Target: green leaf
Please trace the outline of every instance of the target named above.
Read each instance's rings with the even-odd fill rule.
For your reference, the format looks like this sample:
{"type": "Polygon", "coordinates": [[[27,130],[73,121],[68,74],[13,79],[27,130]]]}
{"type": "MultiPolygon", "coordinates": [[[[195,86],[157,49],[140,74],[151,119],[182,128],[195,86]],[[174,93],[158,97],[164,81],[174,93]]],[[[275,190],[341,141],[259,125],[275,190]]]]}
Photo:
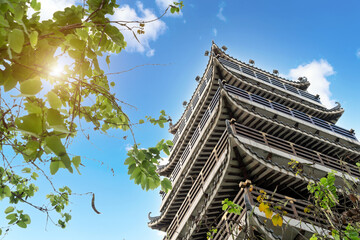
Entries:
{"type": "Polygon", "coordinates": [[[108,68],[110,68],[109,63],[110,65],[110,55],[107,55],[106,57],[106,61],[108,68]]]}
{"type": "Polygon", "coordinates": [[[170,152],[167,145],[163,145],[163,150],[166,155],[170,155],[170,152]]]}
{"type": "Polygon", "coordinates": [[[32,113],[41,114],[42,110],[41,109],[36,103],[32,102],[27,102],[25,103],[24,104],[25,108],[28,112],[29,114],[32,113]]]}
{"type": "Polygon", "coordinates": [[[0,26],[3,27],[10,27],[8,22],[4,17],[3,15],[0,15],[0,26]]]}
{"type": "Polygon", "coordinates": [[[58,110],[50,108],[47,112],[47,121],[50,127],[57,131],[65,133],[69,133],[69,132],[64,123],[64,118],[60,113],[58,110]]]}
{"type": "Polygon", "coordinates": [[[105,28],[105,32],[115,43],[123,48],[126,46],[126,42],[124,41],[124,37],[123,35],[117,27],[107,24],[105,28]]]}
{"type": "Polygon", "coordinates": [[[35,172],[33,172],[31,178],[35,180],[40,176],[35,172]]]}
{"type": "Polygon", "coordinates": [[[172,189],[172,185],[170,180],[166,178],[164,178],[161,182],[161,189],[165,192],[167,193],[169,189],[170,190],[172,189]]]}
{"type": "Polygon", "coordinates": [[[6,219],[10,220],[17,219],[17,214],[15,213],[13,213],[8,215],[7,214],[6,219]]]}
{"type": "Polygon", "coordinates": [[[227,204],[223,204],[222,209],[224,211],[226,211],[228,207],[228,205],[227,204]]]}
{"type": "Polygon", "coordinates": [[[9,33],[8,38],[8,42],[11,49],[16,53],[20,53],[22,50],[24,42],[24,34],[22,30],[18,29],[14,29],[9,33]]]}
{"type": "Polygon", "coordinates": [[[59,137],[57,136],[48,136],[50,137],[46,137],[45,142],[46,148],[47,148],[53,152],[56,155],[61,158],[61,160],[67,169],[71,172],[72,172],[72,169],[70,159],[67,154],[66,151],[66,150],[59,137]]]}
{"type": "Polygon", "coordinates": [[[132,157],[128,157],[127,159],[126,157],[124,164],[126,165],[130,165],[134,163],[135,163],[135,159],[132,157]]]}
{"type": "Polygon", "coordinates": [[[11,197],[11,191],[9,187],[9,186],[6,185],[3,189],[3,193],[6,195],[4,196],[11,197]]]}
{"type": "Polygon", "coordinates": [[[4,212],[6,214],[10,213],[14,211],[14,207],[10,206],[6,208],[4,212]]]}
{"type": "Polygon", "coordinates": [[[28,214],[24,214],[23,221],[24,219],[24,223],[29,224],[31,223],[31,220],[29,215],[28,214]]]}
{"type": "Polygon", "coordinates": [[[80,175],[81,175],[80,170],[79,172],[79,168],[81,161],[81,157],[79,156],[75,156],[74,158],[73,156],[72,162],[75,167],[75,168],[80,175]]]}
{"type": "Polygon", "coordinates": [[[30,114],[23,117],[19,118],[16,119],[15,122],[19,130],[29,134],[37,136],[41,134],[42,132],[42,123],[41,118],[40,118],[35,114],[30,114]]]}
{"type": "Polygon", "coordinates": [[[47,95],[47,99],[49,103],[52,108],[56,109],[60,108],[62,104],[61,101],[56,94],[52,91],[49,91],[47,95]]]}
{"type": "Polygon", "coordinates": [[[14,19],[17,21],[21,20],[23,17],[24,13],[24,9],[21,4],[18,4],[17,7],[15,7],[14,15],[14,19]]]}
{"type": "Polygon", "coordinates": [[[31,8],[32,8],[36,11],[39,11],[41,8],[41,3],[39,2],[36,1],[38,0],[32,0],[30,4],[31,8]]]}
{"type": "Polygon", "coordinates": [[[10,75],[11,76],[8,76],[4,83],[4,88],[5,92],[9,91],[15,87],[17,83],[17,81],[14,77],[10,75]]]}
{"type": "Polygon", "coordinates": [[[142,120],[141,118],[139,121],[139,124],[143,124],[144,122],[143,118],[142,120]]]}
{"type": "Polygon", "coordinates": [[[167,140],[166,142],[169,146],[173,146],[173,142],[171,140],[167,140]]]}
{"type": "Polygon", "coordinates": [[[30,173],[31,172],[31,168],[23,168],[22,171],[24,173],[30,173]]]}
{"type": "Polygon", "coordinates": [[[30,34],[30,38],[29,36],[31,46],[33,47],[31,48],[35,48],[37,44],[38,40],[38,32],[36,31],[32,31],[30,34]]]}
{"type": "Polygon", "coordinates": [[[35,95],[39,92],[40,92],[42,88],[42,84],[40,80],[41,79],[31,79],[20,83],[20,91],[23,95],[27,95],[32,96],[30,95],[35,95]]]}
{"type": "Polygon", "coordinates": [[[109,84],[113,87],[116,85],[114,84],[116,83],[112,82],[109,84]]]}
{"type": "Polygon", "coordinates": [[[50,166],[50,172],[52,175],[57,174],[55,173],[59,170],[60,166],[60,160],[53,160],[55,161],[51,161],[50,166]]]}
{"type": "Polygon", "coordinates": [[[25,222],[21,221],[20,221],[16,223],[19,227],[23,228],[27,228],[27,224],[25,222]]]}
{"type": "Polygon", "coordinates": [[[70,40],[70,43],[71,47],[80,51],[83,51],[84,50],[86,46],[86,42],[82,40],[75,38],[74,38],[70,40]]]}

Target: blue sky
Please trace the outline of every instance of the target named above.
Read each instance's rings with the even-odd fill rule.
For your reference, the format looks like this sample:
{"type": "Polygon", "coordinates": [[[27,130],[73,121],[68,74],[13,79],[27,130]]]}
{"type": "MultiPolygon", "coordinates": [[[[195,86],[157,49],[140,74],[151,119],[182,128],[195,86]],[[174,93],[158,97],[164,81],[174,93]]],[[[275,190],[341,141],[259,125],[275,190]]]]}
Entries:
{"type": "MultiPolygon", "coordinates": [[[[136,120],[146,115],[156,116],[163,108],[176,121],[183,111],[182,102],[189,99],[196,85],[195,77],[203,74],[208,58],[204,56],[204,51],[210,49],[212,39],[220,46],[226,45],[230,55],[247,62],[250,58],[255,60],[255,65],[266,70],[278,69],[283,76],[295,77],[300,74],[307,76],[312,85],[310,89],[313,93],[320,93],[321,98],[329,107],[337,100],[344,106],[345,112],[338,125],[348,129],[353,128],[360,137],[360,93],[360,26],[360,1],[270,1],[266,0],[250,1],[185,1],[182,16],[167,16],[155,24],[146,26],[141,46],[128,37],[128,49],[119,54],[111,56],[110,72],[125,70],[141,64],[164,64],[160,66],[144,66],[133,71],[111,77],[116,84],[115,90],[118,98],[136,106],[137,110],[125,107],[132,119],[136,120]]],[[[92,134],[89,142],[80,134],[71,147],[71,152],[83,155],[84,166],[81,176],[63,171],[53,179],[57,186],[68,185],[77,193],[95,192],[97,209],[103,214],[97,215],[90,208],[91,196],[73,196],[71,207],[73,218],[65,230],[54,227],[50,222],[46,227],[46,216],[32,209],[28,209],[32,216],[32,224],[25,230],[13,227],[6,239],[44,240],[49,239],[117,239],[121,240],[162,239],[161,234],[147,227],[147,213],[151,211],[156,216],[160,205],[160,197],[157,190],[148,192],[143,191],[129,180],[126,168],[123,164],[127,147],[132,143],[122,138],[130,133],[113,131],[109,136],[92,134]],[[114,177],[110,168],[115,170],[114,177]]],[[[150,18],[161,13],[166,0],[122,1],[116,17],[133,19],[150,18]]],[[[145,147],[153,145],[162,138],[172,139],[168,131],[147,125],[135,129],[136,139],[145,147]]],[[[67,6],[72,0],[57,1],[55,5],[53,0],[43,0],[47,13],[56,7],[67,6]]],[[[51,188],[43,182],[40,186],[42,194],[51,188]]],[[[43,202],[40,196],[36,201],[43,202]]],[[[0,225],[4,222],[1,216],[0,225]]]]}

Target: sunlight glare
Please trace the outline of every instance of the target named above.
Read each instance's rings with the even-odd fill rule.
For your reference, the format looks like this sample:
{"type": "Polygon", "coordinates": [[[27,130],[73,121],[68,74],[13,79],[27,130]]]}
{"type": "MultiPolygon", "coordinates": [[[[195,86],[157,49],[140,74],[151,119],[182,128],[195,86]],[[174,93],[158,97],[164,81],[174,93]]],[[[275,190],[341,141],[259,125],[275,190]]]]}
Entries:
{"type": "Polygon", "coordinates": [[[62,66],[58,64],[56,65],[51,69],[50,74],[52,76],[57,77],[61,76],[64,70],[64,66],[62,66]]]}

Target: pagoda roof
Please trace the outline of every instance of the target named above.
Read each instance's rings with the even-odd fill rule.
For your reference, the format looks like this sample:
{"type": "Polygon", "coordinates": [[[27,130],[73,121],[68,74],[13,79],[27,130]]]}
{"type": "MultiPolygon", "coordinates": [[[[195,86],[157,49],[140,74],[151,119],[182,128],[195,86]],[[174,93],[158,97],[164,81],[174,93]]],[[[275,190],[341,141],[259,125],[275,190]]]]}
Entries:
{"type": "Polygon", "coordinates": [[[306,80],[304,81],[294,81],[281,77],[262,69],[258,68],[254,66],[241,61],[231,56],[226,53],[213,42],[212,41],[212,46],[211,50],[214,54],[229,60],[236,62],[249,68],[271,76],[271,77],[280,81],[284,83],[289,84],[293,86],[302,90],[305,90],[310,86],[310,82],[306,80]]]}
{"type": "MultiPolygon", "coordinates": [[[[214,176],[214,178],[204,178],[202,181],[204,185],[202,186],[197,186],[195,181],[188,193],[192,193],[195,192],[191,189],[203,188],[203,191],[198,191],[195,196],[186,195],[192,199],[183,202],[180,208],[188,209],[185,205],[189,205],[191,202],[191,208],[186,211],[191,211],[191,209],[197,209],[197,205],[202,206],[201,208],[203,211],[210,208],[212,209],[216,207],[221,210],[221,200],[224,200],[224,197],[215,197],[220,194],[219,188],[224,185],[226,185],[226,190],[230,188],[229,182],[226,179],[237,176],[239,181],[232,181],[235,188],[241,180],[245,180],[245,178],[256,178],[255,184],[257,181],[261,181],[264,179],[259,179],[260,176],[267,179],[269,184],[279,179],[287,179],[288,184],[280,187],[277,189],[288,189],[293,187],[299,191],[307,192],[306,186],[310,180],[317,180],[310,176],[299,176],[294,170],[280,166],[277,163],[258,155],[258,154],[244,144],[237,140],[231,130],[227,126],[228,138],[228,151],[221,153],[219,153],[219,160],[214,161],[224,161],[216,164],[218,166],[222,166],[222,162],[225,166],[218,169],[213,165],[212,169],[207,169],[203,168],[197,179],[202,178],[202,176],[214,176]],[[250,175],[246,176],[239,174],[234,175],[233,169],[234,167],[230,159],[234,162],[239,160],[239,157],[244,160],[246,159],[244,167],[249,166],[252,170],[247,171],[250,175]],[[235,155],[234,151],[229,151],[235,147],[241,152],[241,156],[235,155]],[[206,186],[211,186],[210,182],[216,183],[216,187],[213,187],[208,191],[206,186]],[[207,174],[203,173],[204,169],[208,172],[211,172],[207,174]],[[254,171],[254,165],[258,171],[254,171]],[[225,152],[226,156],[221,157],[225,152]],[[197,196],[202,194],[202,197],[197,196]],[[266,172],[264,176],[262,175],[266,172]]],[[[189,220],[184,216],[179,219],[175,217],[172,221],[178,222],[179,226],[178,230],[182,231],[181,226],[185,226],[185,222],[189,220]]],[[[174,233],[172,225],[172,224],[165,230],[170,231],[170,240],[175,235],[179,234],[180,232],[174,233]]],[[[204,213],[198,212],[197,215],[201,216],[204,213]]],[[[209,160],[209,166],[213,160],[209,160]]]]}
{"type": "MultiPolygon", "coordinates": [[[[264,120],[270,122],[276,126],[284,128],[301,135],[305,135],[308,139],[316,139],[321,142],[325,144],[325,145],[330,144],[329,146],[338,146],[343,152],[348,151],[354,154],[358,154],[360,150],[360,143],[355,140],[346,138],[340,135],[342,142],[334,140],[329,139],[319,135],[315,135],[313,132],[309,132],[304,129],[299,129],[295,125],[291,125],[287,123],[277,120],[253,110],[248,108],[244,103],[239,102],[233,97],[229,95],[228,91],[222,88],[221,93],[222,97],[219,99],[223,99],[224,96],[227,101],[233,108],[237,108],[240,111],[244,111],[251,115],[259,117],[264,120]]],[[[166,172],[171,173],[178,161],[174,161],[172,156],[169,158],[170,162],[157,171],[161,174],[166,173],[166,172]]],[[[318,126],[311,124],[306,125],[314,130],[314,132],[319,130],[325,133],[329,130],[319,128],[318,126]]],[[[337,136],[336,133],[333,133],[334,136],[337,136]]]]}
{"type": "Polygon", "coordinates": [[[233,78],[248,85],[261,90],[270,94],[278,97],[282,99],[287,100],[291,97],[291,101],[295,102],[300,105],[305,109],[305,108],[312,112],[317,113],[324,117],[318,117],[328,121],[334,123],[341,117],[344,112],[344,110],[337,101],[337,106],[330,109],[316,105],[310,104],[306,101],[303,101],[296,98],[297,96],[292,97],[287,94],[282,92],[276,93],[278,92],[271,91],[258,84],[254,84],[246,80],[246,78],[240,78],[223,65],[218,59],[214,58],[215,66],[218,66],[222,72],[223,77],[224,75],[224,80],[228,80],[231,78],[233,78]]]}
{"type": "MultiPolygon", "coordinates": [[[[170,124],[169,129],[169,133],[175,134],[177,131],[181,123],[181,120],[185,118],[185,114],[189,111],[194,101],[196,94],[206,81],[208,82],[210,80],[211,85],[213,81],[218,82],[214,77],[218,71],[222,71],[223,74],[230,75],[240,81],[244,81],[236,76],[220,62],[216,57],[211,54],[205,70],[201,79],[184,111],[182,115],[175,124],[170,124]],[[216,68],[220,66],[220,69],[216,68]]],[[[310,112],[311,111],[316,112],[321,115],[325,117],[329,121],[335,123],[342,115],[344,112],[344,110],[339,103],[335,108],[328,109],[319,105],[311,104],[308,99],[301,100],[299,95],[290,95],[284,92],[282,93],[275,93],[271,92],[276,96],[280,97],[284,99],[290,99],[300,105],[304,108],[308,108],[310,112]]],[[[258,88],[264,91],[270,92],[267,89],[261,86],[246,82],[248,84],[258,88]]]]}
{"type": "MultiPolygon", "coordinates": [[[[181,178],[174,182],[174,187],[169,198],[163,200],[168,203],[163,206],[163,210],[161,216],[154,221],[149,224],[152,228],[161,228],[165,227],[167,222],[171,219],[170,215],[174,215],[170,213],[176,211],[172,205],[174,205],[173,201],[176,197],[177,200],[182,197],[176,196],[178,191],[180,195],[180,186],[183,186],[183,183],[187,177],[185,173],[181,178]]],[[[294,129],[292,126],[277,121],[250,110],[245,106],[240,105],[236,103],[234,99],[223,89],[221,92],[222,97],[220,99],[219,110],[223,110],[224,107],[221,107],[220,105],[229,104],[234,107],[241,109],[241,111],[245,111],[249,114],[254,115],[258,115],[265,119],[277,124],[277,125],[281,125],[294,129]]],[[[318,137],[316,138],[324,143],[322,144],[330,144],[329,146],[336,149],[337,147],[334,146],[334,142],[318,137]]],[[[217,117],[213,121],[212,125],[212,129],[215,129],[218,121],[220,120],[221,111],[218,111],[217,117]]],[[[200,154],[201,147],[207,142],[205,141],[201,146],[197,146],[193,153],[200,154]]],[[[315,139],[314,135],[310,133],[304,133],[309,137],[307,138],[315,139]]],[[[242,144],[247,150],[252,152],[253,154],[257,154],[249,148],[243,144],[239,142],[239,144],[242,144]]],[[[351,151],[351,147],[345,146],[345,152],[351,151]]],[[[197,159],[197,156],[193,156],[189,155],[187,159],[197,159]]],[[[353,156],[359,158],[359,151],[355,152],[353,156]]],[[[176,161],[172,162],[172,166],[177,163],[176,161]]],[[[275,166],[280,167],[277,163],[274,163],[275,166]]],[[[171,170],[175,168],[168,165],[167,167],[171,167],[171,170]]],[[[185,164],[189,164],[185,158],[184,161],[186,160],[185,164]]],[[[295,129],[297,131],[302,132],[301,130],[295,129]]],[[[186,166],[182,166],[183,170],[186,166]]],[[[261,155],[257,157],[262,158],[261,155]]],[[[195,163],[189,163],[193,165],[195,163]]],[[[189,165],[188,168],[192,168],[189,165]]],[[[200,136],[202,139],[204,138],[200,136]]],[[[180,175],[180,173],[177,174],[180,175]]],[[[181,191],[184,192],[184,190],[181,191]]]]}

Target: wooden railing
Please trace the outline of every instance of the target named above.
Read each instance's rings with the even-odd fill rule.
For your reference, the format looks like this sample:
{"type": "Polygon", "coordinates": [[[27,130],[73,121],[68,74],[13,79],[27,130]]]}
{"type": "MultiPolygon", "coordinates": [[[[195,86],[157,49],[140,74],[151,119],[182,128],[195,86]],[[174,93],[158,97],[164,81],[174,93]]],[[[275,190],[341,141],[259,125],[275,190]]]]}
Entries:
{"type": "Polygon", "coordinates": [[[342,161],[338,159],[324,154],[301,146],[284,140],[257,130],[248,127],[238,123],[233,123],[233,128],[235,133],[239,135],[250,139],[268,146],[279,150],[302,158],[310,161],[327,167],[335,170],[348,173],[358,178],[360,177],[360,173],[358,168],[355,163],[342,161]]]}
{"type": "Polygon", "coordinates": [[[219,57],[219,61],[226,66],[251,76],[260,80],[276,86],[294,93],[317,102],[321,104],[319,97],[311,94],[307,92],[280,81],[275,79],[276,78],[271,78],[264,74],[257,71],[254,71],[249,68],[242,66],[239,65],[230,61],[220,58],[219,57]]]}
{"type": "MultiPolygon", "coordinates": [[[[233,202],[241,206],[243,210],[240,215],[234,214],[235,213],[228,214],[220,220],[216,227],[218,230],[214,237],[214,240],[226,239],[233,234],[235,234],[237,229],[239,229],[239,224],[241,224],[241,220],[246,212],[245,201],[244,199],[246,194],[252,207],[258,207],[260,204],[257,198],[260,195],[264,195],[264,192],[268,198],[264,200],[270,205],[273,206],[280,206],[282,211],[286,211],[286,215],[285,213],[284,216],[314,225],[323,227],[327,226],[327,221],[325,216],[321,216],[312,212],[308,213],[305,209],[311,209],[312,204],[309,202],[304,200],[296,199],[274,192],[258,187],[253,186],[251,191],[248,186],[244,186],[246,187],[240,189],[233,202]]],[[[265,217],[264,213],[261,217],[265,217]]]]}
{"type": "Polygon", "coordinates": [[[265,106],[296,118],[326,129],[333,132],[355,140],[357,139],[352,132],[343,128],[336,126],[336,125],[315,117],[311,116],[299,111],[269,100],[255,94],[249,93],[239,88],[226,84],[225,83],[224,87],[228,92],[251,101],[265,106]]]}
{"type": "Polygon", "coordinates": [[[227,135],[229,134],[225,130],[220,139],[203,168],[200,172],[189,191],[187,195],[172,221],[167,231],[167,237],[164,239],[171,239],[190,207],[197,195],[201,193],[201,189],[208,178],[210,174],[217,162],[219,158],[225,150],[227,145],[227,135]]]}
{"type": "Polygon", "coordinates": [[[185,127],[185,126],[189,119],[199,100],[200,100],[203,93],[205,89],[208,82],[211,81],[212,71],[212,66],[208,71],[203,82],[200,86],[198,90],[199,91],[195,91],[194,95],[191,101],[188,105],[188,109],[187,110],[183,115],[178,129],[174,135],[173,140],[173,144],[175,145],[179,139],[185,127]]]}

